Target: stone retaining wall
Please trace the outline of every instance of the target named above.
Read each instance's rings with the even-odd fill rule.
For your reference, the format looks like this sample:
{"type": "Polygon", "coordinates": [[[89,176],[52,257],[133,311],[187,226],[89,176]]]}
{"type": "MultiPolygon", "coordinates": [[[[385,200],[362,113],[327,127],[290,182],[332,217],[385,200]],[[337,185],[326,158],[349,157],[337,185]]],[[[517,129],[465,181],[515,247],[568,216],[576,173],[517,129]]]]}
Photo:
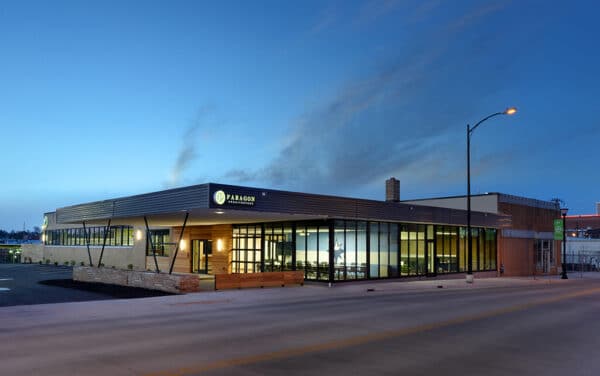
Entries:
{"type": "Polygon", "coordinates": [[[179,294],[199,291],[199,278],[195,275],[177,274],[157,273],[141,271],[115,269],[102,267],[100,268],[92,267],[82,266],[73,268],[73,280],[85,282],[92,282],[142,288],[162,291],[179,294]]]}

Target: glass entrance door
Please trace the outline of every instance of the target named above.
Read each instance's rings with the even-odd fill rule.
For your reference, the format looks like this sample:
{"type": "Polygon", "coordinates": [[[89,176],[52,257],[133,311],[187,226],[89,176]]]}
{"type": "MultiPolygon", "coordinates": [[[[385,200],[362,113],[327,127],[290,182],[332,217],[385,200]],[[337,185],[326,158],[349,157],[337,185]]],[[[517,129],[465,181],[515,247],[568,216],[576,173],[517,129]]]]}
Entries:
{"type": "Polygon", "coordinates": [[[193,239],[191,243],[192,245],[192,255],[191,259],[192,265],[192,273],[196,273],[209,274],[209,256],[212,252],[212,242],[208,240],[200,239],[193,239]]]}

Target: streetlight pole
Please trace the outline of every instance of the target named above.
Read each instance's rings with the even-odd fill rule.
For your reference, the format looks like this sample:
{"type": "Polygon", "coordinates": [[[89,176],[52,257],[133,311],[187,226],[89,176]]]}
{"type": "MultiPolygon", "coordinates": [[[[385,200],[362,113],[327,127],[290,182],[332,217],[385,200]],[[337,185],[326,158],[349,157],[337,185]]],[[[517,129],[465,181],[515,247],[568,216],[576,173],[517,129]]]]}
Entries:
{"type": "Polygon", "coordinates": [[[467,241],[468,243],[467,248],[468,266],[466,280],[467,283],[473,283],[472,258],[472,240],[471,217],[471,198],[470,175],[470,145],[471,135],[475,129],[481,125],[482,123],[491,118],[500,115],[514,115],[518,110],[514,107],[510,107],[505,110],[506,111],[494,113],[484,118],[471,127],[467,123],[467,196],[467,241]]]}
{"type": "Polygon", "coordinates": [[[568,210],[568,208],[561,208],[561,213],[563,221],[563,239],[562,243],[563,247],[562,268],[561,280],[562,279],[568,279],[566,268],[566,217],[568,210]]]}

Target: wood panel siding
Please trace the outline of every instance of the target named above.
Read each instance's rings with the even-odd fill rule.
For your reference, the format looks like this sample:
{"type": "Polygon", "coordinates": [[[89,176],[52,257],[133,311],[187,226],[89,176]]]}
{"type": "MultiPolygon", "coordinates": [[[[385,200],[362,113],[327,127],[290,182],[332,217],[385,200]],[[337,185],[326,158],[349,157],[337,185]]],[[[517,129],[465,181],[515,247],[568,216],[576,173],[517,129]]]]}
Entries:
{"type": "MultiPolygon", "coordinates": [[[[233,247],[232,236],[232,225],[228,224],[224,225],[194,226],[186,227],[183,238],[186,246],[184,250],[180,250],[174,267],[174,271],[191,273],[191,250],[191,241],[195,239],[212,240],[212,253],[209,257],[208,274],[225,274],[230,272],[231,252],[233,247]],[[219,252],[217,244],[221,239],[223,249],[219,252]]],[[[172,241],[177,242],[181,232],[181,227],[173,227],[171,233],[172,241]]]]}
{"type": "MultiPolygon", "coordinates": [[[[504,265],[504,276],[530,276],[542,273],[536,266],[535,243],[538,238],[541,238],[542,232],[545,237],[554,230],[553,223],[554,219],[560,218],[560,211],[555,208],[521,205],[508,202],[499,202],[499,212],[511,216],[512,219],[510,229],[520,231],[525,234],[532,234],[526,237],[509,237],[503,235],[503,231],[499,231],[498,242],[498,267],[504,265]]],[[[550,267],[548,274],[557,274],[561,261],[561,255],[560,251],[562,242],[551,240],[554,259],[554,265],[550,267]]]]}
{"type": "Polygon", "coordinates": [[[304,271],[286,271],[284,272],[246,273],[242,274],[238,273],[225,275],[215,275],[215,289],[218,290],[229,289],[252,288],[272,287],[296,285],[304,285],[304,271]]]}

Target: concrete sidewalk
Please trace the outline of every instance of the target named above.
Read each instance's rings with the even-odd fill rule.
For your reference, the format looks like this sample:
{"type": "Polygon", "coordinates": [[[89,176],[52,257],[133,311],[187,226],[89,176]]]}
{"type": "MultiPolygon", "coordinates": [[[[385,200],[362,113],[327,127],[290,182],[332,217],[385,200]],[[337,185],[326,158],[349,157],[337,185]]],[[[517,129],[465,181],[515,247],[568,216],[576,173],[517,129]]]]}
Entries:
{"type": "MultiPolygon", "coordinates": [[[[560,275],[554,275],[523,277],[509,277],[475,278],[474,283],[466,283],[465,278],[437,279],[413,281],[408,281],[400,279],[394,280],[365,281],[334,283],[331,288],[337,289],[361,291],[362,290],[387,291],[391,290],[396,291],[423,291],[443,289],[458,290],[511,287],[528,286],[550,284],[559,284],[572,283],[588,279],[600,279],[600,272],[589,272],[585,273],[569,273],[569,279],[565,280],[561,279],[560,275]]],[[[325,288],[330,288],[327,284],[308,283],[311,286],[325,288]]]]}

